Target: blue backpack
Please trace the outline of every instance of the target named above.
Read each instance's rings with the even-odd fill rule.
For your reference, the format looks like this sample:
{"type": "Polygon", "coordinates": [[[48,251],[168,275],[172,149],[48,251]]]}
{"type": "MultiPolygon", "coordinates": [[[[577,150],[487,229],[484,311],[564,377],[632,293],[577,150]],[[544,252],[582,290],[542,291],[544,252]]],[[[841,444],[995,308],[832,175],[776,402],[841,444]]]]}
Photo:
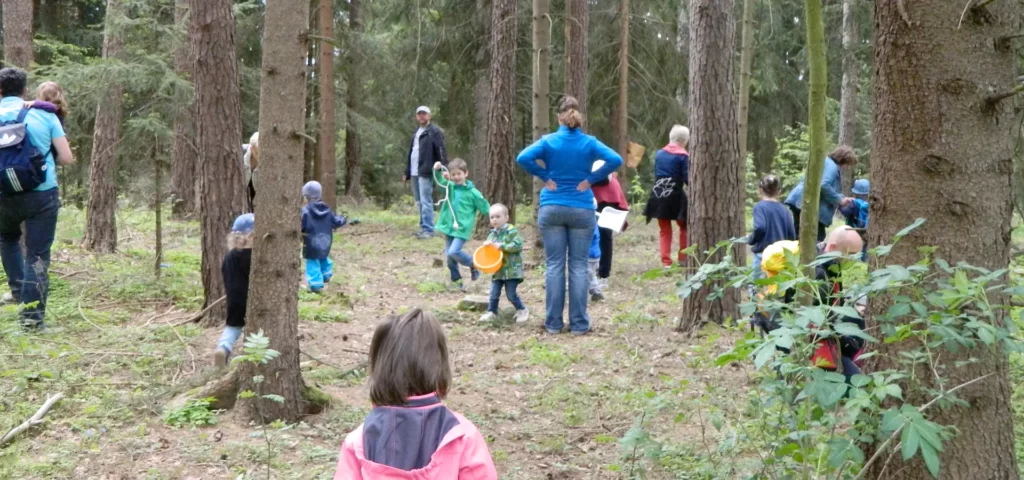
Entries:
{"type": "Polygon", "coordinates": [[[25,119],[30,108],[22,108],[15,120],[0,122],[0,193],[5,195],[18,194],[32,191],[45,181],[47,168],[45,160],[48,153],[41,153],[31,142],[25,119]]]}

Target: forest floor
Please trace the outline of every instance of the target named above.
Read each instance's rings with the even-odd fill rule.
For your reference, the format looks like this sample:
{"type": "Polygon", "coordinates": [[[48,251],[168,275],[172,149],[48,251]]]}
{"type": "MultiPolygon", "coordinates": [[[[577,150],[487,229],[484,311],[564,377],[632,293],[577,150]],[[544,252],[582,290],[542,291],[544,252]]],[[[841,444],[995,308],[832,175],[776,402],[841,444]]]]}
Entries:
{"type": "MultiPolygon", "coordinates": [[[[338,399],[330,409],[292,426],[276,422],[268,427],[270,455],[263,429],[231,411],[208,415],[202,407],[176,412],[181,417],[216,423],[208,426],[169,426],[167,406],[174,397],[214,376],[210,352],[221,329],[173,325],[197,312],[201,303],[199,228],[195,222],[164,221],[164,256],[160,279],[154,277],[154,215],[149,211],[122,209],[119,214],[120,246],[116,255],[94,256],[77,247],[84,230],[84,213],[73,208],[63,209],[53,259],[47,333],[38,336],[20,333],[10,308],[0,313],[0,434],[30,417],[49,396],[61,391],[66,396],[48,414],[44,425],[20,436],[0,452],[0,479],[211,479],[266,478],[268,463],[273,478],[331,479],[342,439],[361,422],[370,407],[362,366],[374,327],[383,315],[421,305],[434,311],[446,327],[455,379],[447,404],[473,421],[487,439],[501,479],[710,478],[699,471],[723,472],[722,461],[736,478],[754,473],[762,461],[757,452],[732,450],[728,459],[714,453],[740,436],[758,435],[757,425],[743,425],[757,376],[750,363],[717,367],[713,361],[742,335],[743,327],[708,327],[693,339],[673,332],[681,303],[674,291],[678,276],[644,274],[659,269],[656,228],[636,218],[628,233],[617,239],[614,272],[606,300],[590,307],[595,332],[582,337],[543,334],[543,269],[534,250],[525,251],[529,277],[519,292],[533,313],[527,326],[512,325],[509,310],[498,324],[479,324],[479,312],[461,312],[455,307],[464,294],[448,287],[446,269],[433,266],[442,249],[442,240],[417,241],[413,236],[418,221],[410,206],[397,211],[347,210],[364,223],[337,231],[334,242],[335,278],[323,295],[299,292],[300,336],[305,379],[338,399]]],[[[486,295],[490,284],[484,279],[471,285],[471,294],[486,295]]],[[[1024,366],[1014,359],[1014,384],[1024,384],[1024,366]]],[[[523,227],[529,246],[536,232],[523,227]]]]}

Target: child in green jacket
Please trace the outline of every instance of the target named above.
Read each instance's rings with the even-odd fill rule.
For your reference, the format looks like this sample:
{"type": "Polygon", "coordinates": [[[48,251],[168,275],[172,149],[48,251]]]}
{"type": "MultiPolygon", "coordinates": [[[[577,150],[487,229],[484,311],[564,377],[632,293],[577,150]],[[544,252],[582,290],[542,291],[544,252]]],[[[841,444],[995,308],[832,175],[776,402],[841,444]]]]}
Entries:
{"type": "Polygon", "coordinates": [[[517,293],[517,288],[524,278],[524,269],[522,257],[523,240],[515,226],[509,223],[509,211],[505,205],[498,203],[492,206],[489,214],[490,224],[492,228],[488,236],[487,243],[495,246],[503,252],[503,259],[501,269],[493,275],[488,310],[480,319],[481,323],[494,320],[498,313],[498,305],[503,287],[508,299],[516,309],[515,323],[524,323],[528,321],[529,313],[517,293]]]}
{"type": "Polygon", "coordinates": [[[451,161],[448,166],[448,175],[442,175],[440,162],[434,163],[434,181],[446,191],[446,197],[442,203],[436,229],[446,236],[447,264],[451,274],[451,281],[461,289],[465,289],[459,269],[459,264],[470,267],[472,281],[479,279],[480,272],[473,267],[472,257],[463,251],[463,247],[474,231],[477,214],[488,215],[490,207],[489,203],[468,179],[468,166],[464,160],[457,158],[451,161]]]}

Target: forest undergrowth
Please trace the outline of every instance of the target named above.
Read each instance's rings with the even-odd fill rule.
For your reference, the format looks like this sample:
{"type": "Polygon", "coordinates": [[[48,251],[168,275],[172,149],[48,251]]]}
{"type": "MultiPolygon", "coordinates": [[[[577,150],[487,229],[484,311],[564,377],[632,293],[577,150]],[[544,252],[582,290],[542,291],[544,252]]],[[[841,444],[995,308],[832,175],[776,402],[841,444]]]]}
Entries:
{"type": "MultiPolygon", "coordinates": [[[[447,287],[447,269],[435,267],[443,242],[415,240],[417,219],[410,205],[392,210],[360,209],[345,212],[364,221],[335,235],[336,277],[322,296],[299,291],[300,340],[305,381],[335,397],[332,407],[293,426],[274,421],[265,430],[231,411],[216,411],[203,399],[186,400],[186,393],[214,377],[210,351],[221,331],[183,323],[201,308],[199,229],[197,222],[164,221],[164,255],[158,278],[154,272],[154,215],[147,210],[119,209],[119,252],[97,257],[77,247],[84,232],[84,211],[62,209],[53,259],[47,333],[40,335],[21,334],[10,307],[0,313],[0,433],[28,419],[51,394],[66,395],[47,415],[44,422],[0,450],[0,478],[154,479],[265,478],[268,464],[273,478],[331,478],[341,441],[370,408],[365,382],[365,356],[375,323],[385,314],[423,305],[433,310],[445,324],[456,378],[447,403],[476,423],[489,442],[501,479],[691,478],[742,478],[758,472],[764,460],[751,446],[765,433],[749,410],[748,400],[759,378],[750,361],[719,367],[714,362],[744,334],[745,325],[709,326],[693,339],[673,332],[681,304],[675,292],[680,273],[648,274],[658,268],[656,228],[637,222],[616,243],[615,268],[607,300],[590,306],[596,331],[581,338],[543,335],[543,269],[534,250],[524,253],[529,273],[520,293],[533,313],[528,326],[514,326],[508,311],[497,324],[479,324],[479,313],[458,310],[461,293],[447,287]]],[[[1024,457],[1024,357],[1011,359],[1019,458],[1024,457]]],[[[485,295],[490,283],[481,280],[470,287],[472,294],[485,295]]]]}

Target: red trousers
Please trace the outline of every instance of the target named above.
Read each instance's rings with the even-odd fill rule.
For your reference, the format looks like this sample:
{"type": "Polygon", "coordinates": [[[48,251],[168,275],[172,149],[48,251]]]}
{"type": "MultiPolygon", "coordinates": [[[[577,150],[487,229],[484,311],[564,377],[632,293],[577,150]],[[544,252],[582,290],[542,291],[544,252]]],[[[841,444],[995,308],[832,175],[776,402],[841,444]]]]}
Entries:
{"type": "MultiPolygon", "coordinates": [[[[658,219],[658,223],[660,232],[660,255],[663,266],[671,266],[673,262],[672,256],[673,230],[672,225],[673,221],[664,219],[658,219]]],[[[676,250],[679,262],[685,262],[687,256],[681,252],[687,247],[687,231],[684,221],[675,221],[679,228],[679,249],[676,250]]]]}

